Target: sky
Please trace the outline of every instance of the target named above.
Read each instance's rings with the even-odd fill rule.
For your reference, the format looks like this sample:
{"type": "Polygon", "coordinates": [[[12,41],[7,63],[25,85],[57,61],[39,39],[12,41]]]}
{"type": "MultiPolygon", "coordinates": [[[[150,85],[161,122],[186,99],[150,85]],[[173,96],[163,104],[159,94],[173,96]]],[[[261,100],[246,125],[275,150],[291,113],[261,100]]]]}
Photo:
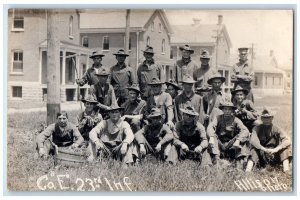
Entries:
{"type": "Polygon", "coordinates": [[[223,15],[223,24],[225,24],[232,43],[231,54],[237,54],[237,48],[243,46],[249,47],[254,43],[254,50],[258,56],[269,55],[270,50],[273,50],[278,62],[280,68],[291,68],[293,55],[293,12],[289,10],[165,10],[169,21],[171,25],[184,25],[193,23],[193,18],[199,18],[201,24],[216,24],[218,20],[218,15],[223,15]]]}

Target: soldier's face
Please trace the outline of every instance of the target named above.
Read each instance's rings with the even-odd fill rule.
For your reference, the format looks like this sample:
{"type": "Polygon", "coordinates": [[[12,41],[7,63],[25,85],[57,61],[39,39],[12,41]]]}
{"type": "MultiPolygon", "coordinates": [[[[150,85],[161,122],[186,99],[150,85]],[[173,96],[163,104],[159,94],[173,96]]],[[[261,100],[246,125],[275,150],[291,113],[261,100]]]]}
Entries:
{"type": "Polygon", "coordinates": [[[173,98],[176,94],[176,91],[174,87],[171,85],[170,84],[167,88],[167,93],[169,93],[173,98]]]}
{"type": "Polygon", "coordinates": [[[94,108],[95,104],[90,102],[86,102],[85,105],[85,110],[88,111],[92,111],[94,108]]]}
{"type": "Polygon", "coordinates": [[[156,95],[160,94],[162,86],[159,84],[155,85],[152,85],[151,87],[154,94],[155,95],[156,95]]]}
{"type": "Polygon", "coordinates": [[[204,65],[208,65],[210,60],[211,59],[201,58],[200,57],[201,64],[204,65]]]}
{"type": "Polygon", "coordinates": [[[116,122],[120,119],[121,115],[120,110],[113,110],[109,112],[110,119],[114,122],[116,122]]]}
{"type": "Polygon", "coordinates": [[[212,80],[212,86],[214,90],[219,90],[221,87],[222,83],[221,79],[216,79],[212,80]]]}
{"type": "Polygon", "coordinates": [[[183,90],[187,92],[191,92],[193,88],[193,83],[182,83],[183,90]]]}
{"type": "Polygon", "coordinates": [[[185,58],[189,58],[191,54],[190,51],[184,50],[182,52],[182,57],[185,58]]]}
{"type": "Polygon", "coordinates": [[[132,102],[136,100],[137,100],[138,94],[138,93],[132,90],[129,90],[128,95],[129,93],[129,100],[132,102]]]}
{"type": "Polygon", "coordinates": [[[240,60],[244,61],[247,60],[247,56],[248,56],[247,52],[240,52],[240,55],[239,53],[240,60]]]}
{"type": "Polygon", "coordinates": [[[229,107],[224,107],[222,110],[224,114],[224,116],[231,116],[233,113],[233,108],[229,107]]]}
{"type": "Polygon", "coordinates": [[[272,125],[273,117],[263,117],[262,115],[261,120],[264,126],[265,125],[272,125]]]}
{"type": "Polygon", "coordinates": [[[161,122],[162,118],[159,116],[157,117],[152,117],[151,120],[150,119],[152,125],[157,126],[161,124],[161,122]]]}
{"type": "Polygon", "coordinates": [[[184,122],[188,123],[192,123],[194,121],[195,117],[195,116],[184,113],[183,114],[183,118],[184,122]]]}
{"type": "Polygon", "coordinates": [[[155,54],[148,53],[144,53],[144,56],[146,60],[152,60],[152,59],[154,55],[155,54]]]}
{"type": "Polygon", "coordinates": [[[119,63],[124,63],[126,59],[126,56],[118,55],[117,54],[116,58],[119,63]]]}
{"type": "Polygon", "coordinates": [[[102,59],[102,57],[98,56],[94,58],[93,57],[93,61],[95,65],[99,65],[101,63],[102,59]]]}
{"type": "Polygon", "coordinates": [[[238,91],[240,92],[236,92],[235,96],[235,100],[238,102],[242,102],[245,98],[246,97],[243,91],[238,91]]]}
{"type": "Polygon", "coordinates": [[[57,117],[57,120],[60,127],[65,127],[67,125],[68,119],[65,115],[61,115],[57,117]]]}

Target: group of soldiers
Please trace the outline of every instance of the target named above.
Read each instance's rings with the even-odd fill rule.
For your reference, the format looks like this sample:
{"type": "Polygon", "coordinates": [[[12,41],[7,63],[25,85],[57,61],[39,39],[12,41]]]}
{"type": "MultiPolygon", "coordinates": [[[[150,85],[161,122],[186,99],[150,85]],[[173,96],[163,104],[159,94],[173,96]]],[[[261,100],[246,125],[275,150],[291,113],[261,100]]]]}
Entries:
{"type": "Polygon", "coordinates": [[[180,48],[183,57],[176,62],[176,77],[166,82],[161,82],[160,66],[154,60],[154,52],[152,47],[147,46],[143,53],[145,60],[138,66],[137,71],[126,65],[126,59],[129,55],[122,49],[114,54],[118,63],[110,68],[102,66],[101,62],[104,55],[95,51],[91,57],[94,63],[86,72],[81,79],[77,79],[76,83],[81,86],[90,84],[88,95],[82,100],[86,109],[78,115],[78,126],[70,123],[66,112],[57,113],[57,123],[50,125],[41,133],[37,137],[37,149],[40,157],[47,157],[53,148],[52,146],[78,148],[87,147],[90,153],[87,161],[92,162],[100,156],[111,156],[129,165],[142,161],[148,156],[153,156],[161,161],[175,164],[179,161],[190,159],[207,166],[221,164],[226,160],[232,163],[237,167],[246,171],[251,171],[253,166],[264,167],[269,164],[282,165],[285,172],[290,170],[289,167],[291,159],[291,142],[286,132],[274,125],[272,121],[274,116],[269,109],[265,108],[259,114],[254,106],[254,98],[251,89],[251,82],[253,78],[253,72],[247,60],[248,48],[239,48],[239,62],[233,67],[230,81],[235,84],[230,95],[222,91],[222,85],[227,79],[209,65],[211,56],[207,50],[203,49],[200,54],[201,67],[199,67],[190,57],[194,52],[188,44],[180,48]]]}

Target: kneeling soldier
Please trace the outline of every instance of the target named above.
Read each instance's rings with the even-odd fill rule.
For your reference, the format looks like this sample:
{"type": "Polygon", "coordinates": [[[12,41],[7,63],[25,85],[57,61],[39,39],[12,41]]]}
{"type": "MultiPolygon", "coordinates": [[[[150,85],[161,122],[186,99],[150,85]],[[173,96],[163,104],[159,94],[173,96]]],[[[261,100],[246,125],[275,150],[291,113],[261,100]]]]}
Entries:
{"type": "Polygon", "coordinates": [[[255,126],[253,129],[250,142],[251,142],[252,146],[250,157],[248,161],[246,171],[251,171],[254,164],[261,165],[259,166],[264,167],[269,164],[277,165],[281,163],[283,164],[283,171],[285,172],[289,171],[289,162],[292,157],[290,146],[291,146],[291,142],[286,133],[286,132],[281,129],[272,123],[273,119],[273,115],[267,109],[262,110],[261,118],[262,124],[255,126]]]}
{"type": "Polygon", "coordinates": [[[121,114],[120,110],[123,109],[116,105],[110,106],[109,113],[108,113],[110,118],[106,120],[101,121],[96,127],[92,129],[89,135],[90,141],[90,146],[89,144],[91,154],[87,161],[93,161],[97,154],[97,153],[104,154],[104,156],[112,156],[113,158],[122,160],[124,163],[129,164],[133,162],[132,151],[132,143],[134,136],[129,124],[121,119],[121,114]]]}
{"type": "Polygon", "coordinates": [[[148,116],[149,124],[144,127],[144,128],[140,130],[135,134],[135,138],[138,144],[139,152],[141,156],[142,157],[146,155],[148,153],[155,154],[156,157],[162,160],[168,160],[168,154],[171,147],[171,142],[173,139],[173,133],[169,127],[165,124],[163,122],[163,118],[159,108],[153,108],[151,111],[150,115],[148,116]]]}
{"type": "Polygon", "coordinates": [[[207,151],[208,144],[206,132],[204,127],[197,119],[198,114],[191,105],[187,105],[185,109],[181,109],[183,119],[175,124],[175,129],[174,146],[176,147],[174,161],[175,163],[178,159],[183,160],[188,158],[199,161],[203,164],[210,164],[211,162],[210,157],[207,151]]]}
{"type": "Polygon", "coordinates": [[[57,122],[48,126],[44,131],[37,136],[37,148],[40,157],[47,158],[50,153],[55,153],[56,147],[67,147],[76,148],[80,146],[84,141],[84,140],[76,126],[68,121],[68,114],[64,111],[57,113],[57,122]]]}
{"type": "Polygon", "coordinates": [[[207,129],[207,133],[209,137],[209,145],[210,145],[214,163],[217,163],[220,157],[231,160],[239,160],[242,165],[244,164],[244,159],[248,156],[249,152],[248,144],[249,138],[249,131],[241,121],[241,120],[234,116],[234,110],[237,108],[230,102],[223,102],[220,106],[220,108],[223,112],[223,114],[218,116],[214,118],[212,122],[210,122],[207,129]]]}

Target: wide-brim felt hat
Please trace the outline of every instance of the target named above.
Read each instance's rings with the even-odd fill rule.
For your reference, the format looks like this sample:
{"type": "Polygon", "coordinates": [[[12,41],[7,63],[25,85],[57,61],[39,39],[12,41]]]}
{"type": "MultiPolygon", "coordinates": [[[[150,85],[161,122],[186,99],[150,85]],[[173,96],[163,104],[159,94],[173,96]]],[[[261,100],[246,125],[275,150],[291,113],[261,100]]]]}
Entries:
{"type": "Polygon", "coordinates": [[[95,75],[102,76],[109,76],[111,74],[109,69],[107,67],[103,67],[103,66],[97,71],[96,71],[95,75]]]}
{"type": "Polygon", "coordinates": [[[99,102],[92,97],[93,96],[88,95],[87,97],[81,100],[84,104],[85,103],[88,102],[97,104],[99,102]]]}
{"type": "Polygon", "coordinates": [[[150,114],[146,117],[148,118],[161,117],[162,116],[161,112],[159,108],[152,108],[150,114]]]}
{"type": "Polygon", "coordinates": [[[141,50],[145,53],[154,54],[154,52],[153,47],[147,45],[145,49],[146,50],[141,50]]]}
{"type": "Polygon", "coordinates": [[[225,77],[221,76],[221,74],[220,73],[216,73],[214,74],[208,79],[207,83],[210,85],[211,85],[213,80],[216,79],[221,79],[222,83],[224,83],[226,79],[225,77]]]}
{"type": "Polygon", "coordinates": [[[195,51],[191,49],[189,45],[184,45],[183,47],[179,47],[179,48],[181,51],[185,50],[190,52],[192,55],[194,52],[195,51]]]}
{"type": "Polygon", "coordinates": [[[203,49],[200,55],[200,58],[205,59],[211,59],[211,57],[209,53],[206,49],[203,49]]]}
{"type": "Polygon", "coordinates": [[[193,84],[197,82],[189,75],[186,75],[182,78],[184,79],[180,82],[185,83],[193,84]]]}
{"type": "Polygon", "coordinates": [[[151,82],[147,84],[150,85],[162,85],[163,83],[157,78],[153,78],[151,82]]]}
{"type": "Polygon", "coordinates": [[[114,104],[110,106],[108,110],[110,112],[111,111],[118,110],[122,111],[120,110],[124,110],[124,108],[117,105],[118,104],[114,104]]]}
{"type": "Polygon", "coordinates": [[[127,56],[125,57],[129,56],[129,55],[125,53],[124,49],[120,49],[118,52],[113,54],[114,55],[118,56],[116,55],[121,56],[127,56]]]}
{"type": "Polygon", "coordinates": [[[181,108],[180,111],[183,113],[194,116],[199,116],[199,113],[196,112],[192,106],[186,106],[185,108],[181,108]]]}
{"type": "Polygon", "coordinates": [[[244,92],[245,96],[246,95],[250,92],[248,90],[243,88],[239,85],[232,91],[231,90],[231,94],[234,96],[236,93],[241,91],[244,92]]]}
{"type": "Polygon", "coordinates": [[[98,51],[94,52],[92,54],[89,58],[94,59],[92,58],[99,57],[104,57],[105,55],[98,51]]]}
{"type": "Polygon", "coordinates": [[[138,93],[141,93],[141,91],[140,91],[138,86],[136,85],[132,85],[128,87],[125,88],[128,90],[132,90],[138,93]]]}
{"type": "Polygon", "coordinates": [[[247,47],[242,47],[238,48],[239,53],[240,52],[244,52],[245,50],[247,53],[249,48],[247,47]]]}
{"type": "Polygon", "coordinates": [[[272,114],[271,112],[268,108],[264,107],[262,113],[261,112],[261,117],[268,118],[270,118],[274,116],[273,112],[272,114]]]}
{"type": "Polygon", "coordinates": [[[222,102],[219,107],[221,110],[225,107],[231,107],[232,109],[236,109],[236,105],[235,107],[234,104],[232,102],[226,101],[224,102],[222,102]]]}
{"type": "Polygon", "coordinates": [[[203,92],[208,92],[212,90],[212,86],[208,85],[203,85],[205,86],[198,87],[197,86],[196,91],[203,92]]]}
{"type": "Polygon", "coordinates": [[[167,82],[164,83],[168,86],[169,85],[173,86],[176,90],[180,90],[181,88],[177,85],[175,81],[171,80],[167,82]]]}

